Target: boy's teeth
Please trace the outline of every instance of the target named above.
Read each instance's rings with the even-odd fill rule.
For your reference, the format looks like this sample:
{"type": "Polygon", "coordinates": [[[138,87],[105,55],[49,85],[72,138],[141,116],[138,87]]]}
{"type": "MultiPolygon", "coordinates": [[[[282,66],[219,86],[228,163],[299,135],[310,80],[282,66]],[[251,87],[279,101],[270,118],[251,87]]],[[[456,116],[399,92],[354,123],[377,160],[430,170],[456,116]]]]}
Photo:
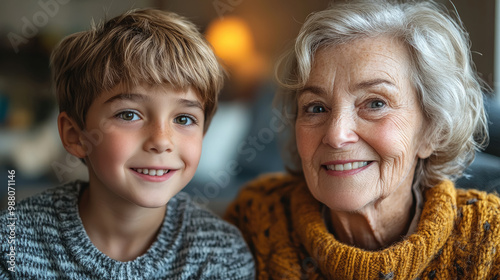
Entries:
{"type": "Polygon", "coordinates": [[[169,170],[165,170],[161,169],[160,170],[152,169],[142,169],[138,168],[140,169],[134,169],[136,172],[152,176],[162,176],[167,173],[169,172],[169,170]]]}
{"type": "Polygon", "coordinates": [[[362,161],[364,162],[355,162],[343,164],[330,165],[326,165],[327,170],[344,171],[346,171],[360,168],[365,166],[369,163],[366,161],[362,161]]]}

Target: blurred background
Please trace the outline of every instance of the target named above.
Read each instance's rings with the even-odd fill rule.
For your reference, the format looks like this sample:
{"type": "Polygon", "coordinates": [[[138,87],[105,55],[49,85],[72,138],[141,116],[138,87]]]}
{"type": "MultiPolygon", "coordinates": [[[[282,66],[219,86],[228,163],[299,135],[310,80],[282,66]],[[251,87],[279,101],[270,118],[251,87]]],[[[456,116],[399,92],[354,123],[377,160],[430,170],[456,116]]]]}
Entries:
{"type": "MultiPolygon", "coordinates": [[[[57,107],[50,79],[49,56],[53,47],[66,35],[88,29],[92,20],[96,22],[111,18],[133,8],[153,7],[175,12],[192,20],[207,37],[225,66],[229,76],[221,97],[218,111],[205,138],[202,157],[197,174],[185,190],[199,203],[212,209],[217,213],[222,213],[230,200],[236,195],[240,186],[260,173],[284,170],[280,150],[284,117],[272,109],[271,105],[276,87],[272,79],[272,67],[279,54],[291,43],[308,14],[326,8],[331,1],[325,0],[129,0],[122,1],[106,0],[45,0],[33,1],[1,0],[0,5],[0,174],[4,174],[0,182],[1,207],[5,207],[7,191],[7,170],[16,170],[17,200],[41,191],[45,188],[65,183],[75,179],[87,179],[86,167],[78,160],[66,153],[59,141],[56,123],[57,107]]],[[[470,34],[475,64],[482,78],[494,89],[500,75],[495,69],[495,59],[500,59],[495,53],[495,25],[500,26],[495,18],[495,0],[457,0],[452,2],[441,0],[448,8],[457,10],[470,34]]],[[[476,178],[482,178],[490,191],[500,184],[498,172],[500,151],[499,107],[500,97],[495,97],[492,90],[484,93],[490,98],[487,103],[492,125],[490,146],[471,168],[476,178]]],[[[465,187],[476,186],[477,182],[465,178],[458,182],[465,187]]]]}

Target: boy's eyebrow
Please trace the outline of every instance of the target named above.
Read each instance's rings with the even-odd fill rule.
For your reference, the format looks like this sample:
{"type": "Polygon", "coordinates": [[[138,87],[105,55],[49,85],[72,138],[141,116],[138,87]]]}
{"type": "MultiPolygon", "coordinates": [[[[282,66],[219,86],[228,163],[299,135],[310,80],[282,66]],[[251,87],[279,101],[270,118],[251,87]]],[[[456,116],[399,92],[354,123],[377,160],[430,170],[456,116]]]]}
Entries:
{"type": "MultiPolygon", "coordinates": [[[[110,103],[115,101],[116,100],[126,100],[137,101],[148,100],[149,96],[143,94],[133,93],[121,93],[116,95],[109,98],[109,99],[104,102],[106,103],[110,103]]],[[[184,107],[195,107],[200,109],[203,111],[204,109],[202,105],[199,101],[181,98],[176,101],[177,105],[184,107]]]]}
{"type": "Polygon", "coordinates": [[[103,103],[110,103],[115,101],[116,100],[132,100],[130,101],[144,100],[148,99],[148,96],[146,95],[134,93],[122,93],[115,95],[110,98],[103,103]]]}
{"type": "Polygon", "coordinates": [[[177,102],[179,106],[188,107],[196,107],[202,110],[203,111],[204,109],[202,105],[199,101],[195,100],[185,99],[181,98],[183,99],[178,99],[177,102]]]}

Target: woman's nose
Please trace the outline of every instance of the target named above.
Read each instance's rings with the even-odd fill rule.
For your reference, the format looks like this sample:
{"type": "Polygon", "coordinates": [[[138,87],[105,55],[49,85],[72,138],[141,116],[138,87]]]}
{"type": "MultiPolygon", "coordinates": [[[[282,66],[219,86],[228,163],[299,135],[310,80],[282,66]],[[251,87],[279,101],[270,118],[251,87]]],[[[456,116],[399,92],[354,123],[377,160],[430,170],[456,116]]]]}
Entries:
{"type": "Polygon", "coordinates": [[[147,134],[147,138],[144,144],[144,150],[155,153],[172,152],[173,148],[173,143],[172,138],[173,134],[172,129],[168,124],[157,124],[149,127],[145,133],[147,134]]]}
{"type": "Polygon", "coordinates": [[[332,113],[331,117],[327,126],[325,134],[323,138],[323,143],[337,149],[342,148],[350,144],[355,143],[359,140],[359,136],[356,132],[356,122],[352,112],[341,112],[337,113],[332,113]]]}

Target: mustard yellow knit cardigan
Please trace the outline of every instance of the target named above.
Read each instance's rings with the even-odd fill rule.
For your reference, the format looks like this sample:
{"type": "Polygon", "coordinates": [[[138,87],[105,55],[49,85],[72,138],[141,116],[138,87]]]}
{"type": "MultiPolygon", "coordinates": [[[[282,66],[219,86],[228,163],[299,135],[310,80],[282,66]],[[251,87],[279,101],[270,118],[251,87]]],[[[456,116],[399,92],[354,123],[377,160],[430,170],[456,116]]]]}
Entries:
{"type": "Polygon", "coordinates": [[[226,219],[240,228],[254,255],[256,262],[258,279],[493,279],[500,280],[500,200],[497,196],[474,190],[456,190],[452,182],[445,181],[424,192],[424,206],[416,232],[403,240],[385,249],[378,251],[367,251],[340,243],[326,228],[321,216],[321,204],[312,197],[303,179],[282,174],[265,175],[252,182],[241,191],[238,197],[227,210],[226,219]]]}

